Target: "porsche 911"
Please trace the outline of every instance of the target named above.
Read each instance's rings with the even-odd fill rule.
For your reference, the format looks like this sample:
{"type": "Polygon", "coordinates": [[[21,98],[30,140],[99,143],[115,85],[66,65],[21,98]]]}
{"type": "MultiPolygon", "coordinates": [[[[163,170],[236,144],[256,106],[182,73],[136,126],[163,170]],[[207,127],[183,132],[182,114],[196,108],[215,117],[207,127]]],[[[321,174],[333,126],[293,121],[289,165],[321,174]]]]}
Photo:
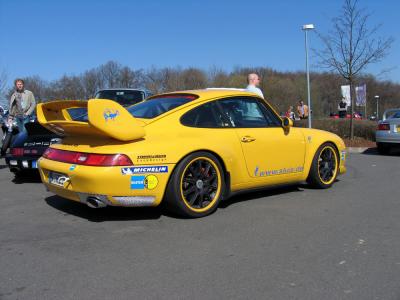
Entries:
{"type": "Polygon", "coordinates": [[[157,95],[126,109],[112,100],[100,99],[85,101],[56,101],[37,105],[38,121],[45,127],[63,137],[61,143],[51,145],[38,162],[41,178],[47,189],[60,196],[96,208],[108,206],[126,206],[130,207],[163,205],[170,211],[188,217],[203,217],[215,211],[220,202],[236,193],[278,185],[291,184],[307,181],[313,187],[324,189],[333,185],[338,175],[346,171],[345,162],[346,158],[345,145],[341,138],[334,134],[319,130],[293,127],[290,119],[280,117],[271,105],[265,100],[252,93],[241,90],[225,89],[207,89],[203,90],[182,91],[157,95]]]}

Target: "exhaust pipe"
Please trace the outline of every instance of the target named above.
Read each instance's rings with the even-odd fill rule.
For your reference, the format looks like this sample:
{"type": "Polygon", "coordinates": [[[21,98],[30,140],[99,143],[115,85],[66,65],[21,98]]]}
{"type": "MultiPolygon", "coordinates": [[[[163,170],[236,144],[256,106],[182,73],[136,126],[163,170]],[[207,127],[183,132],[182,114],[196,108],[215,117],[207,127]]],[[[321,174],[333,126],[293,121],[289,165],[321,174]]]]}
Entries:
{"type": "Polygon", "coordinates": [[[97,197],[93,196],[89,196],[88,198],[87,196],[86,203],[87,205],[92,208],[101,208],[107,206],[107,204],[102,201],[97,197]]]}

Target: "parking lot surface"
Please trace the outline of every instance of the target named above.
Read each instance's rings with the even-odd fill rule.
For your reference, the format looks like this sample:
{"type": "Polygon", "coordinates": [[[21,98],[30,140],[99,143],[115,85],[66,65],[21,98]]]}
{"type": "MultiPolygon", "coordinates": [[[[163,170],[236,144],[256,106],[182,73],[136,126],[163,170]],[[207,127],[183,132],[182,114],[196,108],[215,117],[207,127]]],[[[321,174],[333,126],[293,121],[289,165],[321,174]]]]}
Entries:
{"type": "Polygon", "coordinates": [[[167,214],[159,208],[143,209],[110,207],[96,210],[58,197],[46,192],[38,177],[16,179],[0,161],[0,299],[269,299],[400,299],[400,155],[379,156],[373,150],[363,154],[351,154],[348,160],[348,173],[340,177],[334,186],[327,190],[311,190],[305,185],[275,189],[238,195],[223,203],[215,214],[201,219],[181,219],[167,214]]]}

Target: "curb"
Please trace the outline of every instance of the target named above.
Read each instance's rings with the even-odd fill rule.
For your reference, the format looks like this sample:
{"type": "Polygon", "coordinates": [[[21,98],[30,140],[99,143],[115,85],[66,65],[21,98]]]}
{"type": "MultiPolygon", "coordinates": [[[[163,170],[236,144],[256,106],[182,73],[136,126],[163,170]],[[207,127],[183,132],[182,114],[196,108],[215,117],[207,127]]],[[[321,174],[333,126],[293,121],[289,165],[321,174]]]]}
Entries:
{"type": "Polygon", "coordinates": [[[348,153],[362,153],[371,148],[369,147],[347,147],[346,149],[348,153]]]}

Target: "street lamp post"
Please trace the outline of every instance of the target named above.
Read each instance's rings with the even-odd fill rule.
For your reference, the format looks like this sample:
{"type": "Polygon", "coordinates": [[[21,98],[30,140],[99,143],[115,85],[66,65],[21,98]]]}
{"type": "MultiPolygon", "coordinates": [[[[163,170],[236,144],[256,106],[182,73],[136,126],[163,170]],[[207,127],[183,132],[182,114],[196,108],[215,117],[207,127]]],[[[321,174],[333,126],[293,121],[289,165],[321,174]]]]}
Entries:
{"type": "Polygon", "coordinates": [[[376,100],[376,116],[378,122],[379,120],[379,100],[380,96],[379,95],[375,95],[375,97],[374,97],[376,100]]]}
{"type": "Polygon", "coordinates": [[[312,112],[311,105],[310,88],[309,69],[308,49],[308,36],[307,32],[310,30],[312,30],[315,28],[313,24],[307,24],[303,25],[302,29],[305,33],[305,45],[306,59],[306,63],[307,83],[307,88],[308,104],[309,110],[308,123],[308,127],[311,128],[312,126],[312,117],[311,110],[312,112]]]}

